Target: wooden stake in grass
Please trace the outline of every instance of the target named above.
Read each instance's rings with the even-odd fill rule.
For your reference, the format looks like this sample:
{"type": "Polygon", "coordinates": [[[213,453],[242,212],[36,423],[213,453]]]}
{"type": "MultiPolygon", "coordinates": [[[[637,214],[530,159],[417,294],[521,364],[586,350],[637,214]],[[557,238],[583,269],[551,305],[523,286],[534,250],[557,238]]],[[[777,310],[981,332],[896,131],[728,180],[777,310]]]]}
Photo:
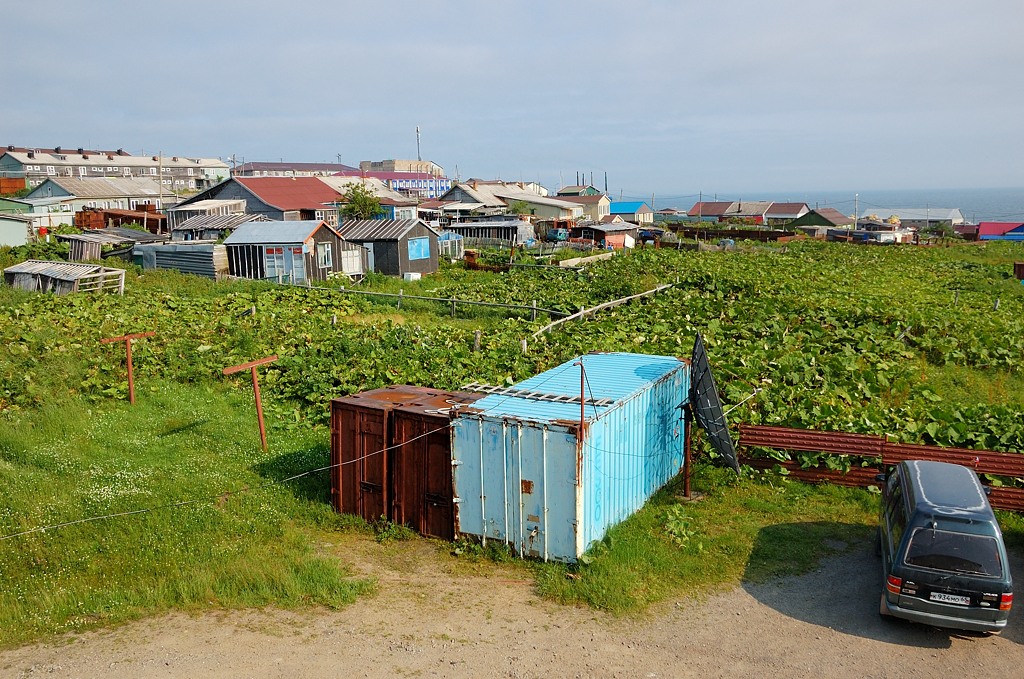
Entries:
{"type": "Polygon", "coordinates": [[[279,358],[275,355],[223,369],[223,374],[228,375],[242,371],[250,368],[258,419],[258,423],[262,447],[265,452],[268,448],[261,399],[256,368],[261,365],[267,364],[275,361],[279,358]]]}
{"type": "Polygon", "coordinates": [[[126,355],[129,398],[130,404],[135,404],[132,351],[132,340],[135,339],[154,336],[156,332],[147,332],[143,333],[137,333],[114,337],[101,339],[99,343],[104,344],[116,342],[124,342],[126,347],[126,355]]]}

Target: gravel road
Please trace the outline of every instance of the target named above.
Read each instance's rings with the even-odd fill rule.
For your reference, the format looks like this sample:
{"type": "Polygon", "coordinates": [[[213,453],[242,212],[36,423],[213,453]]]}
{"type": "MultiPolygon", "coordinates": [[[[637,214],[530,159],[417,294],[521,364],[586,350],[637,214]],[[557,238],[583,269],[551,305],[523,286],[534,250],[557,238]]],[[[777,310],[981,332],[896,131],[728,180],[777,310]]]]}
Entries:
{"type": "Polygon", "coordinates": [[[528,581],[507,580],[507,575],[444,572],[427,542],[409,549],[422,552],[412,563],[364,553],[379,582],[379,592],[340,611],[311,610],[296,612],[273,610],[167,615],[0,653],[0,677],[73,677],[114,679],[144,677],[644,677],[934,677],[1017,676],[1024,666],[1024,630],[1015,611],[1008,629],[1000,636],[961,634],[898,621],[884,621],[876,614],[881,570],[869,544],[855,545],[809,574],[761,585],[744,585],[730,591],[698,599],[688,598],[661,604],[638,617],[615,617],[587,609],[560,606],[536,598],[528,581]]]}

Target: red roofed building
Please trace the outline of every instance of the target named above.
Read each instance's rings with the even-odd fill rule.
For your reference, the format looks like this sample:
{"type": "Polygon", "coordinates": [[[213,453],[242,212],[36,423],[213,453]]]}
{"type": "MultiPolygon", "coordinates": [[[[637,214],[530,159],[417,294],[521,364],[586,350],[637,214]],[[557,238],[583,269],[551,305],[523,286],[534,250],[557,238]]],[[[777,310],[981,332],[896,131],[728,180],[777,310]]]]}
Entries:
{"type": "Polygon", "coordinates": [[[725,214],[733,204],[733,201],[715,201],[713,202],[703,201],[695,203],[693,207],[688,212],[688,216],[703,221],[719,222],[725,214]]]}
{"type": "Polygon", "coordinates": [[[978,225],[978,240],[1005,240],[1024,241],[1024,223],[1020,222],[980,222],[978,225]]]}
{"type": "Polygon", "coordinates": [[[338,204],[342,194],[316,177],[233,177],[181,203],[178,208],[203,200],[243,200],[246,204],[245,213],[262,215],[274,221],[321,220],[334,227],[338,224],[338,204]]]}

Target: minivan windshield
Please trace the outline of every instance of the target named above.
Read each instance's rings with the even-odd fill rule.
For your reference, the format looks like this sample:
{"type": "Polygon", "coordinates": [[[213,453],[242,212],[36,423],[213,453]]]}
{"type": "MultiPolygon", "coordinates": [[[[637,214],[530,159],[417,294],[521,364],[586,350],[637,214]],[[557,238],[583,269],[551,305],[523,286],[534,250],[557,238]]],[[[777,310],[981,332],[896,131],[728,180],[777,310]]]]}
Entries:
{"type": "Polygon", "coordinates": [[[953,572],[997,577],[1001,577],[1003,570],[996,539],[992,537],[923,527],[915,530],[912,534],[904,561],[907,565],[953,572]]]}

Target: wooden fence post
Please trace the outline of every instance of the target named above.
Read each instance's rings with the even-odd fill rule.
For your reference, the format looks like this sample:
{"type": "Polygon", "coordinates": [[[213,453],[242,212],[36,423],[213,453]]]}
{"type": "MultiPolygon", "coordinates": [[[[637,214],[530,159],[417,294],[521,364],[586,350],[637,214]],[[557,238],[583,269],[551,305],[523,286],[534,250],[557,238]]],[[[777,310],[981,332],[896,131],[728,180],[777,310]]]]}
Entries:
{"type": "Polygon", "coordinates": [[[125,342],[126,350],[127,373],[129,397],[130,404],[135,404],[135,398],[133,372],[132,345],[132,339],[151,337],[157,333],[151,332],[129,334],[121,336],[102,339],[99,341],[103,344],[122,341],[125,342]]]}
{"type": "Polygon", "coordinates": [[[228,375],[248,369],[250,369],[258,420],[259,431],[263,450],[267,452],[268,446],[266,432],[262,409],[261,395],[260,393],[256,368],[261,365],[267,364],[278,360],[277,354],[271,356],[246,363],[226,368],[222,371],[224,375],[228,375]]]}

